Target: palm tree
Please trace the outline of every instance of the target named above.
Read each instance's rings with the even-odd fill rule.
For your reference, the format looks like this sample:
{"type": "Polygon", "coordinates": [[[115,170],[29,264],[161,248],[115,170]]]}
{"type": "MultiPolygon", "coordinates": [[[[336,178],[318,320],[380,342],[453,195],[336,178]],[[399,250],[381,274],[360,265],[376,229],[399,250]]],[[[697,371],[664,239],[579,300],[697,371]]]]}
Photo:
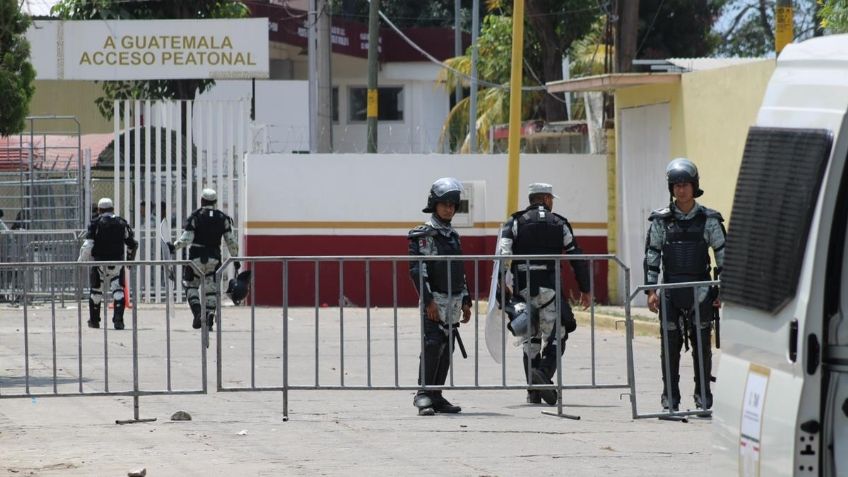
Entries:
{"type": "MultiPolygon", "coordinates": [[[[480,150],[486,150],[490,147],[489,140],[489,132],[494,125],[507,122],[509,113],[509,94],[508,85],[510,70],[511,38],[512,18],[500,15],[488,15],[484,18],[478,43],[478,80],[499,86],[483,86],[478,91],[477,114],[477,137],[480,150]]],[[[455,105],[449,113],[442,128],[440,139],[442,147],[449,146],[453,150],[464,153],[470,150],[469,120],[470,116],[470,98],[466,97],[455,105]]],[[[471,70],[471,48],[464,55],[444,61],[450,69],[442,69],[438,79],[450,94],[454,92],[460,78],[464,87],[468,87],[471,70]]],[[[528,117],[539,109],[543,92],[533,91],[522,94],[522,118],[528,117]]]]}

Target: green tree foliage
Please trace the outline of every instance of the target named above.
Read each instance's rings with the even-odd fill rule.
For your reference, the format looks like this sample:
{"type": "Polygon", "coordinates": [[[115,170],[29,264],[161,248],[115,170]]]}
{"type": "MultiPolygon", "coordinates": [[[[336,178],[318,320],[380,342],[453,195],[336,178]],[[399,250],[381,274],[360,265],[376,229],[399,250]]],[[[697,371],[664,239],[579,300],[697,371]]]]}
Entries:
{"type": "MultiPolygon", "coordinates": [[[[728,56],[757,57],[774,54],[774,28],[775,0],[725,0],[721,10],[722,18],[717,24],[716,32],[719,36],[718,54],[728,56]]],[[[816,14],[821,5],[815,0],[793,1],[795,15],[794,22],[794,40],[798,41],[814,36],[817,26],[816,14]]],[[[825,3],[834,5],[846,3],[842,0],[829,0],[825,3]]]]}
{"type": "Polygon", "coordinates": [[[820,6],[819,18],[821,28],[825,29],[828,33],[844,33],[848,32],[848,1],[844,0],[817,0],[820,6]]]}
{"type": "MultiPolygon", "coordinates": [[[[595,0],[525,0],[525,68],[532,79],[531,84],[541,85],[562,79],[562,57],[570,51],[572,44],[590,32],[593,24],[606,13],[607,2],[595,0]]],[[[542,119],[549,121],[559,121],[565,119],[565,108],[562,98],[551,95],[542,96],[542,119]]],[[[511,16],[512,2],[504,0],[488,0],[488,7],[495,13],[511,16]]]]}
{"type": "Polygon", "coordinates": [[[0,136],[7,136],[24,130],[25,119],[29,110],[29,103],[34,93],[34,86],[35,72],[29,61],[30,53],[30,46],[25,37],[25,33],[30,23],[29,18],[20,12],[17,0],[0,0],[0,136]]]}
{"type": "Polygon", "coordinates": [[[640,0],[639,17],[639,30],[636,57],[642,59],[661,59],[679,57],[701,57],[710,55],[718,45],[719,38],[712,28],[720,13],[725,0],[640,0]]]}
{"type": "MultiPolygon", "coordinates": [[[[511,66],[512,17],[497,15],[488,15],[483,20],[478,41],[478,79],[500,85],[502,87],[484,87],[479,90],[477,109],[477,131],[479,148],[485,151],[489,146],[489,130],[495,125],[507,122],[509,111],[509,93],[506,87],[509,82],[511,66]]],[[[452,150],[468,151],[470,146],[470,138],[468,134],[468,125],[470,118],[470,98],[466,97],[454,106],[443,126],[440,141],[452,150]]],[[[542,92],[535,91],[522,93],[522,118],[535,118],[540,116],[542,92]]],[[[469,77],[471,70],[471,53],[470,48],[465,55],[447,60],[445,64],[469,77]]],[[[442,69],[439,79],[451,93],[457,85],[457,76],[452,70],[442,69]]],[[[531,78],[525,69],[523,83],[531,78]]],[[[468,80],[462,79],[467,87],[468,80]]]]}
{"type": "MultiPolygon", "coordinates": [[[[233,0],[145,0],[131,2],[116,0],[61,0],[52,8],[52,13],[63,19],[87,20],[112,19],[192,19],[215,18],[242,18],[249,16],[249,10],[242,2],[233,0]]],[[[115,81],[102,81],[103,95],[95,101],[101,114],[108,119],[112,118],[114,101],[128,99],[166,99],[193,100],[196,94],[206,91],[214,84],[214,80],[203,79],[183,80],[115,81]]]]}

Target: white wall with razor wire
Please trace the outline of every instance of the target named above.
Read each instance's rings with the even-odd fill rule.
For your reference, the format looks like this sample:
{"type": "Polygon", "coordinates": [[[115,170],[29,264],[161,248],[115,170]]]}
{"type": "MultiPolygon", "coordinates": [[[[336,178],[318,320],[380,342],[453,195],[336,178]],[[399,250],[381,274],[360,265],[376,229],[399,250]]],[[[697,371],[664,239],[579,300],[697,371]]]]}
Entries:
{"type": "MultiPolygon", "coordinates": [[[[239,185],[244,172],[243,159],[249,150],[250,106],[247,100],[223,101],[171,101],[123,100],[114,102],[114,148],[113,161],[115,210],[133,226],[140,244],[137,257],[141,260],[167,260],[169,255],[163,241],[174,241],[181,232],[187,217],[200,205],[201,189],[208,187],[215,189],[218,195],[218,207],[233,218],[239,237],[244,214],[239,209],[241,191],[239,185]]],[[[139,301],[161,303],[166,300],[164,281],[169,279],[161,266],[142,266],[133,271],[139,285],[139,301]]],[[[175,301],[184,301],[181,270],[176,270],[175,301]]]]}

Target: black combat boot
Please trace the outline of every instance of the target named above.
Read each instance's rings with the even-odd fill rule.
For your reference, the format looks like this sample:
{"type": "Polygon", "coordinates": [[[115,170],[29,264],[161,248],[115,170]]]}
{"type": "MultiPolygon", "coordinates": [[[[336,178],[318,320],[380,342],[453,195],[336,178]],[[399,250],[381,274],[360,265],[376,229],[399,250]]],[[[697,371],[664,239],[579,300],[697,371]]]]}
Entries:
{"type": "MultiPolygon", "coordinates": [[[[523,354],[523,365],[528,384],[553,384],[551,380],[546,376],[546,372],[538,367],[542,359],[538,356],[531,361],[533,367],[528,377],[528,358],[526,354],[523,354]]],[[[538,404],[543,400],[549,405],[556,405],[558,398],[557,391],[552,389],[547,389],[543,390],[528,390],[527,403],[538,404]]]]}
{"type": "MultiPolygon", "coordinates": [[[[418,385],[439,385],[445,383],[437,381],[440,374],[440,359],[444,353],[443,348],[447,347],[447,339],[439,324],[427,320],[424,324],[424,352],[420,357],[418,385]]],[[[436,391],[428,390],[418,390],[413,402],[420,416],[433,416],[436,411],[436,391]]]]}
{"type": "MultiPolygon", "coordinates": [[[[449,370],[450,362],[450,351],[449,347],[446,343],[441,350],[435,377],[434,384],[443,385],[445,384],[449,370]]],[[[442,396],[442,391],[432,391],[431,396],[434,411],[438,413],[457,413],[461,412],[461,407],[454,405],[442,396]]]]}
{"type": "Polygon", "coordinates": [[[413,402],[414,406],[418,409],[418,416],[431,416],[435,415],[435,411],[433,407],[433,402],[430,396],[427,392],[423,391],[419,391],[416,395],[413,402]]]}
{"type": "Polygon", "coordinates": [[[113,320],[114,329],[119,330],[123,330],[125,327],[123,319],[124,309],[124,300],[115,300],[114,303],[114,313],[113,320]]]}
{"type": "Polygon", "coordinates": [[[101,308],[100,304],[96,304],[89,298],[89,311],[90,317],[87,323],[89,328],[100,328],[100,314],[101,308]]]}
{"type": "Polygon", "coordinates": [[[192,328],[196,329],[200,329],[202,325],[201,320],[201,305],[198,303],[191,303],[190,306],[193,315],[192,328]]]}

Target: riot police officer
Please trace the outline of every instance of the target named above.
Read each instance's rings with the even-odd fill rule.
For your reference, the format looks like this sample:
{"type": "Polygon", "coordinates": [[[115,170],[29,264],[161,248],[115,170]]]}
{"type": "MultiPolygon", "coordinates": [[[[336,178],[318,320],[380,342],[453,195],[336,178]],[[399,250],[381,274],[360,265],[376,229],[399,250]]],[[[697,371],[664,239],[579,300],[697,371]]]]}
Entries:
{"type": "MultiPolygon", "coordinates": [[[[699,173],[694,163],[684,158],[676,158],[667,165],[666,174],[671,203],[667,207],[653,211],[649,217],[650,225],[646,240],[645,263],[645,284],[657,284],[661,265],[664,283],[677,283],[709,280],[711,265],[708,249],[712,247],[716,262],[715,277],[721,272],[724,259],[725,231],[721,214],[695,202],[703,193],[699,186],[699,173]]],[[[664,408],[676,410],[680,404],[679,375],[680,356],[683,345],[692,343],[692,355],[695,372],[695,402],[697,409],[711,409],[712,395],[710,389],[711,365],[711,326],[714,307],[719,307],[720,303],[714,291],[705,286],[697,289],[697,304],[692,288],[669,289],[664,294],[663,307],[655,290],[648,290],[648,308],[654,312],[659,312],[661,324],[661,365],[664,391],[660,400],[664,408]],[[695,322],[695,306],[699,307],[700,329],[695,322]],[[702,347],[698,352],[698,333],[702,347]],[[666,347],[669,354],[666,362],[666,347]],[[705,387],[702,394],[702,381],[705,387]]]]}
{"type": "MultiPolygon", "coordinates": [[[[134,238],[133,229],[124,219],[115,214],[112,199],[102,197],[98,202],[98,213],[92,220],[87,230],[78,261],[114,261],[133,260],[139,244],[134,238]]],[[[116,330],[124,329],[123,315],[126,303],[123,286],[125,274],[125,266],[99,266],[90,268],[90,277],[89,317],[88,324],[89,328],[99,328],[102,299],[102,283],[108,283],[112,296],[114,308],[113,325],[116,330]]]]}
{"type": "MultiPolygon", "coordinates": [[[[513,275],[513,301],[521,302],[520,306],[528,306],[532,312],[527,315],[532,320],[527,334],[523,336],[523,366],[528,384],[551,384],[557,368],[556,319],[560,319],[560,349],[564,349],[567,334],[576,328],[576,321],[567,300],[563,296],[560,300],[561,309],[557,309],[557,295],[563,293],[556,289],[556,262],[549,260],[535,260],[525,261],[517,259],[502,265],[508,266],[513,275]]],[[[552,212],[554,196],[552,184],[534,183],[529,185],[529,205],[523,210],[515,212],[502,228],[499,241],[499,254],[504,255],[534,255],[561,254],[564,250],[567,255],[582,254],[567,218],[552,212]]],[[[580,298],[582,304],[588,307],[590,286],[588,263],[581,260],[570,260],[581,293],[580,298]]],[[[539,404],[543,398],[550,406],[557,403],[557,394],[556,390],[528,391],[527,403],[539,404]]]]}
{"type": "MultiPolygon", "coordinates": [[[[432,385],[441,385],[445,383],[451,361],[450,351],[457,345],[462,346],[458,333],[459,322],[466,323],[470,319],[472,301],[467,288],[463,260],[439,261],[410,261],[410,275],[424,305],[420,315],[423,322],[424,341],[419,368],[419,384],[432,385]]],[[[408,235],[410,255],[419,256],[449,255],[457,256],[462,254],[459,234],[450,224],[460,203],[462,185],[456,178],[440,178],[433,183],[423,212],[433,214],[425,223],[411,230],[408,235]]],[[[418,408],[420,415],[433,415],[437,413],[459,413],[461,408],[452,404],[442,396],[442,392],[420,389],[414,399],[414,406],[418,408]]]]}
{"type": "MultiPolygon", "coordinates": [[[[179,239],[170,247],[172,254],[178,249],[189,247],[189,258],[204,275],[200,276],[190,267],[185,267],[183,273],[183,283],[186,289],[186,294],[193,316],[193,329],[199,329],[202,323],[199,287],[202,281],[205,296],[207,325],[210,330],[214,327],[214,319],[218,304],[216,274],[221,262],[221,239],[225,240],[230,256],[238,256],[238,243],[232,228],[233,220],[222,211],[215,208],[217,201],[216,191],[207,187],[201,191],[201,207],[193,212],[188,218],[183,232],[179,239]]],[[[237,273],[240,268],[240,263],[235,262],[234,267],[237,273]]]]}

